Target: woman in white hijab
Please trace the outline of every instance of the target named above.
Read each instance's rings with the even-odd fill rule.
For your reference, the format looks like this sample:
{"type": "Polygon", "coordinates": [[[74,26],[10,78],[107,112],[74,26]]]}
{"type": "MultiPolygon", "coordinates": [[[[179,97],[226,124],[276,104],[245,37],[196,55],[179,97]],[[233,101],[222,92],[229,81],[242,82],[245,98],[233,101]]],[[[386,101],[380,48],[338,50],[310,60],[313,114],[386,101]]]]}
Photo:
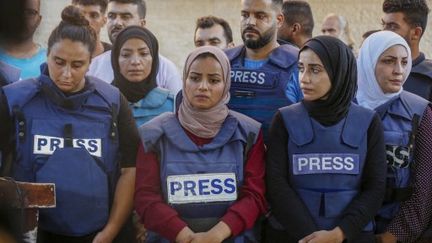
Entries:
{"type": "Polygon", "coordinates": [[[421,237],[422,232],[427,228],[432,218],[432,181],[427,174],[432,170],[432,138],[432,111],[428,101],[414,94],[404,91],[402,86],[408,77],[412,65],[410,49],[405,40],[397,34],[389,31],[380,31],[367,38],[361,48],[358,59],[358,91],[356,97],[357,101],[360,105],[377,111],[381,118],[383,124],[386,147],[388,170],[386,195],[383,205],[376,218],[377,228],[377,237],[380,242],[417,242],[421,237]]]}

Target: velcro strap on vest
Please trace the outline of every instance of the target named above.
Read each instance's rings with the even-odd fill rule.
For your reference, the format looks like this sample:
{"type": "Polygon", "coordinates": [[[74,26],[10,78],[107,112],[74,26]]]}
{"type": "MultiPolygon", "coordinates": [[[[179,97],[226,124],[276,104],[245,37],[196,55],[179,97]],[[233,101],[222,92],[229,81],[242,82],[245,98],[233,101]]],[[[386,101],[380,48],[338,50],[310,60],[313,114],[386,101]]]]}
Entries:
{"type": "Polygon", "coordinates": [[[111,124],[110,133],[109,135],[111,139],[116,140],[117,138],[117,125],[118,127],[117,120],[117,105],[113,103],[111,107],[111,112],[112,120],[111,124]]]}
{"type": "Polygon", "coordinates": [[[65,147],[73,147],[73,129],[72,124],[65,124],[64,129],[63,127],[64,144],[65,147]]]}
{"type": "Polygon", "coordinates": [[[18,106],[14,106],[12,111],[14,115],[16,118],[18,126],[18,136],[20,141],[23,141],[25,137],[26,125],[26,120],[24,115],[20,108],[18,106]]]}
{"type": "Polygon", "coordinates": [[[256,134],[252,132],[249,132],[249,133],[247,137],[247,141],[244,152],[244,164],[247,160],[248,152],[249,152],[253,145],[255,138],[256,134]]]}
{"type": "Polygon", "coordinates": [[[386,190],[384,202],[402,202],[408,200],[411,196],[413,192],[413,188],[411,187],[408,187],[404,188],[387,188],[386,190]]]}
{"type": "Polygon", "coordinates": [[[408,147],[410,151],[413,151],[413,149],[417,132],[419,126],[419,122],[420,116],[418,114],[414,114],[412,121],[412,130],[410,134],[408,147]]]}
{"type": "Polygon", "coordinates": [[[234,92],[234,96],[237,97],[245,97],[254,98],[256,96],[256,92],[252,91],[244,90],[235,90],[234,92]]]}

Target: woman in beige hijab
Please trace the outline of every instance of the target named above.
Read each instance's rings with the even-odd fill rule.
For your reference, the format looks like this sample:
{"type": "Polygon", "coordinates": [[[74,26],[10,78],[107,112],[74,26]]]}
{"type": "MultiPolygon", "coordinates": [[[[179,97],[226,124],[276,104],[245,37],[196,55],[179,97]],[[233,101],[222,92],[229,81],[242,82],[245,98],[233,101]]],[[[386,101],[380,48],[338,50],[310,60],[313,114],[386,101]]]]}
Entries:
{"type": "Polygon", "coordinates": [[[176,114],[172,113],[163,114],[140,128],[140,132],[142,145],[138,151],[135,202],[136,210],[145,226],[150,231],[148,241],[163,242],[167,241],[186,242],[221,242],[227,239],[237,242],[247,242],[253,239],[252,228],[258,216],[264,212],[266,208],[264,197],[264,146],[260,124],[248,117],[228,109],[230,82],[230,67],[228,58],[218,48],[206,46],[198,48],[190,53],[185,64],[183,76],[183,99],[176,114]]]}

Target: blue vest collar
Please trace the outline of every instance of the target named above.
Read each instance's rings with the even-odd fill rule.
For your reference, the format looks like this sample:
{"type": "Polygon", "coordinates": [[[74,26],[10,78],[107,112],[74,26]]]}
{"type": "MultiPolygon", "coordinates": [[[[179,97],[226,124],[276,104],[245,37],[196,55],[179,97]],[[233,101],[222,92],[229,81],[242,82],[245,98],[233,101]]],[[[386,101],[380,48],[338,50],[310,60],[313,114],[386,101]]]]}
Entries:
{"type": "Polygon", "coordinates": [[[181,126],[179,122],[175,121],[175,119],[167,119],[163,121],[162,126],[164,133],[167,137],[170,142],[176,145],[180,149],[184,151],[190,152],[207,151],[214,150],[221,147],[225,146],[229,141],[241,139],[235,132],[237,129],[238,124],[238,120],[234,117],[232,115],[228,115],[221,128],[218,134],[215,136],[211,142],[202,146],[198,146],[194,143],[189,138],[181,126]]]}
{"type": "MultiPolygon", "coordinates": [[[[283,116],[283,118],[286,122],[296,124],[295,126],[290,126],[288,130],[290,138],[296,145],[301,146],[308,144],[312,142],[314,137],[314,132],[312,124],[312,118],[308,114],[307,109],[300,103],[291,106],[291,111],[289,116],[283,116]]],[[[345,144],[350,146],[356,148],[360,145],[364,135],[355,131],[366,128],[364,126],[369,126],[369,122],[364,119],[355,116],[356,109],[361,109],[356,105],[352,104],[346,118],[342,120],[334,126],[340,126],[343,122],[342,140],[345,144]]]]}
{"type": "Polygon", "coordinates": [[[73,110],[77,109],[88,99],[89,95],[93,93],[95,89],[93,83],[87,81],[84,88],[85,90],[81,92],[67,96],[58,88],[50,78],[50,77],[44,74],[40,74],[42,75],[38,78],[41,84],[41,89],[52,101],[53,102],[61,107],[66,109],[73,110]]]}
{"type": "Polygon", "coordinates": [[[168,98],[170,94],[168,90],[162,89],[158,87],[156,87],[147,94],[146,97],[139,101],[135,103],[134,102],[134,107],[151,108],[156,108],[161,106],[165,103],[168,98]]]}
{"type": "Polygon", "coordinates": [[[411,121],[415,114],[422,116],[426,107],[429,103],[428,101],[416,95],[406,91],[402,91],[401,94],[391,99],[387,102],[380,106],[375,109],[383,119],[386,113],[396,116],[404,118],[411,121]]]}
{"type": "Polygon", "coordinates": [[[5,78],[7,83],[11,83],[19,80],[21,72],[20,69],[14,67],[4,62],[0,61],[0,72],[5,78]]]}
{"type": "MultiPolygon", "coordinates": [[[[281,45],[273,50],[270,54],[268,58],[268,62],[277,66],[281,68],[285,69],[289,67],[294,64],[298,60],[295,58],[293,58],[298,56],[298,48],[290,45],[281,45]],[[292,53],[290,55],[286,53],[292,53]]],[[[243,61],[245,54],[246,49],[243,44],[226,51],[227,56],[230,60],[233,67],[243,67],[243,61]]]]}

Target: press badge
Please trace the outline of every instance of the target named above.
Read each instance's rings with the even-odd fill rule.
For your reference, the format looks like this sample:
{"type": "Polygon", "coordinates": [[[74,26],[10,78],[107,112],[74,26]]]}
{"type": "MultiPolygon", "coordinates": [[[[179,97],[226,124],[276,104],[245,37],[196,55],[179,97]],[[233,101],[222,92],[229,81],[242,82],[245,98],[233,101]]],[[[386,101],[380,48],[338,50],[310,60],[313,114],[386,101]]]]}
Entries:
{"type": "Polygon", "coordinates": [[[209,173],[205,174],[175,175],[167,177],[168,202],[172,204],[200,203],[207,202],[216,202],[233,201],[237,199],[236,175],[233,173],[209,173]]]}
{"type": "Polygon", "coordinates": [[[293,175],[319,174],[351,174],[356,175],[360,173],[360,159],[358,154],[354,154],[322,153],[317,153],[313,154],[294,154],[292,162],[293,164],[293,175]]]}

